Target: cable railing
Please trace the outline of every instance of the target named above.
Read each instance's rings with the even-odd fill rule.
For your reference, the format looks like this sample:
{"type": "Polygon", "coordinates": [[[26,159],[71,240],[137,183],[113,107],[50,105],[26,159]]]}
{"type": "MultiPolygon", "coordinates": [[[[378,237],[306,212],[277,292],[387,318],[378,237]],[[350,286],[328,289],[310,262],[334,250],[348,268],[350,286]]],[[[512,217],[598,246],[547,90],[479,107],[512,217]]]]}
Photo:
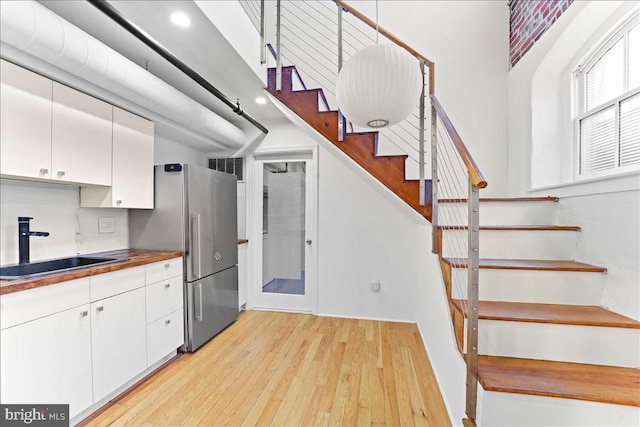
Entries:
{"type": "MultiPolygon", "coordinates": [[[[338,75],[343,64],[364,47],[379,43],[394,43],[414,56],[423,76],[422,93],[414,111],[402,123],[378,130],[378,154],[407,154],[406,179],[417,177],[420,184],[420,205],[428,204],[424,189],[429,169],[432,186],[431,203],[433,237],[431,250],[452,267],[450,277],[445,279],[449,298],[460,300],[460,308],[467,319],[466,338],[463,348],[467,364],[466,413],[471,420],[475,420],[477,400],[479,250],[479,190],[488,186],[479,169],[435,94],[435,64],[370,19],[341,0],[323,2],[306,0],[265,2],[260,0],[260,15],[261,49],[268,45],[276,60],[276,90],[282,90],[282,66],[294,66],[297,76],[308,88],[321,87],[326,108],[338,110],[338,140],[343,141],[345,132],[372,131],[348,124],[346,129],[336,101],[335,88],[338,75]],[[265,36],[265,13],[275,13],[275,30],[273,37],[265,36]],[[426,155],[425,142],[426,124],[430,125],[431,143],[430,155],[426,155]],[[272,5],[272,10],[265,12],[265,5],[272,5]]],[[[253,21],[258,14],[253,7],[243,6],[253,21]]]]}

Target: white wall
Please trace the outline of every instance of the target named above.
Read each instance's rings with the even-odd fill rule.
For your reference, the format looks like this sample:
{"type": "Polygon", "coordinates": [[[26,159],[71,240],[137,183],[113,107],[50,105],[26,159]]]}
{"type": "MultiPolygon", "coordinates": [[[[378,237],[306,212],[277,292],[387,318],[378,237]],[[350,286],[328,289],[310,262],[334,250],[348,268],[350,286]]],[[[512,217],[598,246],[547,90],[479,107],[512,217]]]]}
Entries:
{"type": "MultiPolygon", "coordinates": [[[[322,144],[319,148],[318,161],[318,234],[314,245],[318,250],[318,314],[325,315],[396,320],[415,322],[416,305],[413,296],[416,292],[417,280],[415,268],[417,261],[414,249],[416,240],[415,229],[417,215],[408,214],[387,200],[389,195],[382,194],[376,185],[372,185],[370,176],[361,174],[345,161],[351,162],[343,153],[335,155],[322,144]],[[370,291],[370,281],[374,279],[381,281],[381,291],[377,293],[370,291]]],[[[278,148],[311,147],[317,145],[316,141],[297,127],[288,123],[282,122],[269,126],[270,132],[254,153],[278,148]]]]}
{"type": "Polygon", "coordinates": [[[556,22],[509,72],[509,193],[514,196],[531,195],[553,195],[561,198],[556,210],[555,223],[582,226],[575,257],[579,260],[608,268],[602,304],[606,308],[640,320],[640,298],[638,284],[640,273],[640,223],[640,182],[638,173],[573,183],[573,136],[571,130],[571,72],[580,59],[588,53],[590,47],[606,36],[615,24],[640,2],[596,1],[592,2],[574,2],[556,22]]]}
{"type": "MultiPolygon", "coordinates": [[[[507,83],[509,36],[509,9],[506,1],[397,1],[381,0],[379,4],[379,24],[429,59],[435,62],[435,91],[437,96],[489,183],[481,196],[504,195],[507,188],[507,125],[507,83]]],[[[375,21],[375,2],[364,0],[353,0],[348,3],[375,21]]]]}
{"type": "Polygon", "coordinates": [[[177,142],[156,134],[155,136],[154,157],[154,164],[159,165],[170,163],[184,163],[207,167],[208,167],[208,157],[203,153],[192,148],[182,145],[177,142]]]}
{"type": "Polygon", "coordinates": [[[31,231],[45,231],[51,234],[47,237],[30,237],[31,261],[55,258],[126,248],[128,244],[128,218],[126,209],[79,208],[79,188],[74,186],[66,186],[54,184],[7,180],[0,182],[0,265],[18,263],[18,243],[17,216],[29,216],[34,218],[31,222],[31,231]],[[98,217],[110,217],[115,219],[115,234],[98,234],[98,217]]]}

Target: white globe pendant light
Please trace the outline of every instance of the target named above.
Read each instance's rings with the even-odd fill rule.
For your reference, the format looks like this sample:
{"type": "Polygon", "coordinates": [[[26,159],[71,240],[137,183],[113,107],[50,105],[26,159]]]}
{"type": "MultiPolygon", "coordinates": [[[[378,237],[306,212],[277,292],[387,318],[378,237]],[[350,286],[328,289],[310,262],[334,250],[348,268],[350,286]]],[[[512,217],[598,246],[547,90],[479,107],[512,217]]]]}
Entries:
{"type": "Polygon", "coordinates": [[[344,64],[338,76],[336,88],[336,96],[338,105],[343,115],[355,125],[367,128],[380,128],[396,124],[405,119],[418,104],[423,82],[418,60],[401,47],[391,44],[381,44],[363,48],[344,64]]]}

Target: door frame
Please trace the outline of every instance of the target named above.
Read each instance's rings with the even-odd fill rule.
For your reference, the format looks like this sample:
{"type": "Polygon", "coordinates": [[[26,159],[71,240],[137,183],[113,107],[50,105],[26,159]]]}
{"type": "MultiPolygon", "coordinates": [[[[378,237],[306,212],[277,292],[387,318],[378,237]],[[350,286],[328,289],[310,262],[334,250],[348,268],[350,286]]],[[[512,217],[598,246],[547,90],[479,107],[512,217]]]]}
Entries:
{"type": "Polygon", "coordinates": [[[251,172],[251,194],[247,196],[251,201],[250,239],[252,252],[248,255],[251,260],[248,288],[248,308],[259,310],[265,310],[299,312],[318,314],[318,279],[317,275],[318,253],[317,225],[318,221],[318,145],[310,147],[285,148],[270,150],[262,150],[251,155],[247,165],[251,172]],[[262,170],[264,162],[284,162],[297,160],[307,162],[306,179],[305,240],[312,240],[311,245],[305,244],[305,295],[309,297],[307,308],[301,309],[291,303],[298,295],[273,294],[285,297],[283,303],[263,304],[257,296],[257,292],[262,292],[262,272],[263,244],[262,213],[263,190],[262,185],[257,184],[262,181],[262,170]]]}

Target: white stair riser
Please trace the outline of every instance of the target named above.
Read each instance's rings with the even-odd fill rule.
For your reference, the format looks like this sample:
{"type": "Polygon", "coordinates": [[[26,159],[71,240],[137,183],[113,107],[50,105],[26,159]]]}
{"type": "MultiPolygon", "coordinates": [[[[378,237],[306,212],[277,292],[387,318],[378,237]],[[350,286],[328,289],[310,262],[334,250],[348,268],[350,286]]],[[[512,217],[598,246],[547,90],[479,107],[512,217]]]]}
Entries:
{"type": "MultiPolygon", "coordinates": [[[[602,305],[602,293],[605,282],[605,274],[601,273],[554,271],[515,270],[493,269],[480,269],[480,285],[479,296],[481,300],[536,303],[583,305],[602,305]]],[[[467,269],[452,269],[452,294],[454,299],[467,299],[467,269]]]]}
{"type": "MultiPolygon", "coordinates": [[[[480,258],[532,259],[574,259],[577,243],[580,233],[575,231],[527,230],[480,230],[480,258]]],[[[467,257],[467,230],[444,230],[442,239],[443,257],[467,257]]]]}
{"type": "Polygon", "coordinates": [[[479,385],[478,390],[478,410],[477,425],[481,426],[510,427],[537,426],[575,427],[582,426],[598,426],[602,427],[637,426],[640,420],[640,408],[636,407],[553,397],[499,392],[486,391],[479,385]]]}
{"type": "Polygon", "coordinates": [[[623,328],[535,323],[525,322],[486,320],[481,319],[479,326],[479,354],[524,358],[582,363],[629,367],[640,368],[640,330],[623,328]]]}
{"type": "MultiPolygon", "coordinates": [[[[557,203],[548,201],[542,201],[538,202],[480,202],[480,225],[524,225],[543,224],[547,225],[556,224],[555,220],[554,211],[557,203]]],[[[466,225],[468,216],[468,208],[466,203],[442,203],[438,205],[439,213],[439,223],[442,225],[456,225],[463,221],[466,225]]]]}

